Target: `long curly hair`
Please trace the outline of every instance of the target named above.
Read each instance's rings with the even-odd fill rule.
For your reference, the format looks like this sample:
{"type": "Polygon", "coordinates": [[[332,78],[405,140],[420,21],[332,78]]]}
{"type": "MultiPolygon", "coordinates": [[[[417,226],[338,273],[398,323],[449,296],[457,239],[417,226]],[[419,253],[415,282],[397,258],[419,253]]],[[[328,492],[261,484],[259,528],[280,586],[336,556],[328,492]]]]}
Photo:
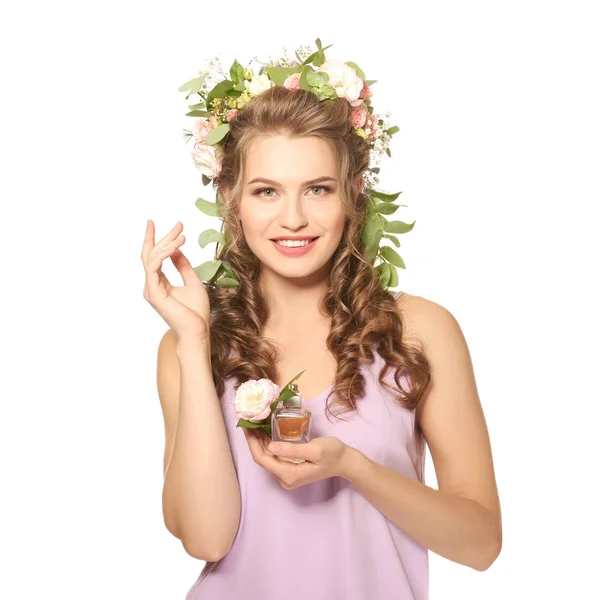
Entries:
{"type": "Polygon", "coordinates": [[[313,93],[302,89],[290,90],[282,86],[274,86],[255,97],[233,118],[223,147],[222,170],[212,183],[217,189],[226,243],[219,249],[215,259],[229,263],[241,282],[238,288],[207,287],[211,305],[210,335],[211,343],[211,364],[216,390],[220,398],[225,390],[225,379],[236,376],[236,387],[250,379],[268,378],[276,382],[278,377],[276,365],[279,351],[274,341],[260,334],[269,316],[268,305],[260,286],[261,263],[246,243],[237,214],[244,183],[245,160],[249,146],[258,134],[319,137],[327,142],[335,154],[339,168],[339,182],[346,218],[342,239],[334,254],[328,289],[320,305],[321,314],[331,318],[330,332],[325,343],[338,362],[335,380],[327,399],[326,417],[335,405],[343,412],[358,410],[356,400],[365,393],[365,381],[360,372],[360,360],[375,361],[371,347],[375,346],[386,363],[379,373],[379,382],[399,393],[402,405],[409,409],[416,408],[430,382],[430,366],[421,342],[417,339],[413,345],[403,338],[403,325],[393,293],[383,288],[376,270],[363,256],[365,249],[361,236],[367,207],[369,189],[359,190],[358,180],[369,167],[370,151],[366,140],[351,132],[350,114],[353,109],[345,98],[319,101],[313,93]],[[384,380],[391,367],[395,367],[396,390],[384,380]],[[407,390],[400,384],[401,377],[410,382],[407,390]]]}

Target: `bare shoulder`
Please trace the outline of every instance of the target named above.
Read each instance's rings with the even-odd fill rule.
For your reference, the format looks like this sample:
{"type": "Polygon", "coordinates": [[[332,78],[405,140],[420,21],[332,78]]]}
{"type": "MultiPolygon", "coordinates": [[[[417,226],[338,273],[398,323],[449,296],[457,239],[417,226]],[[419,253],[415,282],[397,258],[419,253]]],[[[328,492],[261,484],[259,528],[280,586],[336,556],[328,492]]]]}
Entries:
{"type": "Polygon", "coordinates": [[[404,334],[421,342],[429,360],[431,368],[431,382],[416,410],[416,417],[430,450],[440,490],[472,499],[488,510],[491,524],[496,536],[498,553],[501,546],[501,526],[500,505],[495,478],[489,434],[476,383],[474,370],[467,342],[457,319],[447,308],[431,300],[404,292],[397,301],[404,328],[404,334]]]}

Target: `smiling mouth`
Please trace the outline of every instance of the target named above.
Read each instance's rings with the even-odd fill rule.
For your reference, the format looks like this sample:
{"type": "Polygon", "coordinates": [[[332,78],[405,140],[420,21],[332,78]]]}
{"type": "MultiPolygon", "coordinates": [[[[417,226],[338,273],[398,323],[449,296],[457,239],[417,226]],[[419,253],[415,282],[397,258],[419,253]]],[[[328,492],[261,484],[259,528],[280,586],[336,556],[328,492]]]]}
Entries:
{"type": "MultiPolygon", "coordinates": [[[[302,241],[307,243],[303,244],[304,245],[308,245],[313,242],[319,238],[319,236],[316,237],[304,240],[272,240],[275,244],[280,245],[278,241],[285,242],[292,241],[296,242],[300,242],[302,241]]],[[[285,246],[288,247],[290,246],[285,246]]]]}

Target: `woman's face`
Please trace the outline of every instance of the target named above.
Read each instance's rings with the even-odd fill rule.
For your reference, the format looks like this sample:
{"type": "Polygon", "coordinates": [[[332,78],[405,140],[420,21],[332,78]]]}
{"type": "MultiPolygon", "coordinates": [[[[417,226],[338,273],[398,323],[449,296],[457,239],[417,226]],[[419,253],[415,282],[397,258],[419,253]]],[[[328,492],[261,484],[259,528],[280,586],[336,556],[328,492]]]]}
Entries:
{"type": "Polygon", "coordinates": [[[338,185],[338,171],[336,161],[327,142],[315,137],[303,137],[291,138],[281,135],[255,137],[247,153],[243,194],[240,203],[238,218],[242,220],[243,231],[248,245],[265,267],[287,278],[303,278],[323,270],[328,264],[342,237],[345,221],[341,192],[338,185]],[[297,256],[282,254],[273,240],[282,236],[310,236],[318,238],[310,249],[304,254],[297,256]]]}

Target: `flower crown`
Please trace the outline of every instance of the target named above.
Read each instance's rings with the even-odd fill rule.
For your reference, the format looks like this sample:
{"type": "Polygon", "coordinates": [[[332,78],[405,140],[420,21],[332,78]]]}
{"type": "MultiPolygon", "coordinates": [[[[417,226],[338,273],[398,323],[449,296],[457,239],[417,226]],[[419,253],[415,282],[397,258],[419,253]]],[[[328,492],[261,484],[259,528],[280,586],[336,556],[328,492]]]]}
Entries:
{"type": "MultiPolygon", "coordinates": [[[[406,268],[400,255],[389,246],[379,246],[382,239],[388,239],[399,248],[399,240],[393,234],[405,233],[413,229],[415,222],[388,221],[383,215],[393,214],[400,206],[393,203],[401,192],[390,194],[373,189],[378,182],[379,165],[383,154],[390,156],[389,143],[392,135],[399,131],[398,126],[389,127],[389,110],[382,115],[375,114],[371,102],[373,93],[370,87],[377,80],[366,80],[364,73],[354,62],[343,62],[332,59],[326,60],[324,52],[331,46],[322,47],[319,37],[316,41],[317,51],[301,46],[295,53],[296,59],[282,58],[263,63],[253,58],[246,70],[236,59],[231,65],[229,78],[224,72],[217,57],[207,61],[199,76],[182,85],[179,91],[188,93],[185,99],[197,93],[203,101],[190,106],[187,116],[196,118],[191,131],[185,130],[185,138],[195,140],[191,153],[194,162],[201,172],[203,185],[208,185],[222,170],[224,140],[230,131],[231,121],[253,97],[274,86],[282,86],[290,90],[303,89],[312,93],[321,101],[329,101],[341,97],[345,98],[354,109],[350,115],[351,133],[364,138],[370,146],[370,164],[363,176],[367,188],[371,190],[361,238],[366,245],[365,259],[374,264],[378,257],[382,262],[376,266],[384,288],[396,287],[399,281],[397,268],[406,268]],[[251,67],[253,61],[262,65],[256,75],[251,67]]],[[[220,287],[238,287],[240,281],[227,261],[212,260],[193,268],[203,283],[220,287]]],[[[217,242],[215,257],[220,245],[226,245],[223,233],[209,229],[200,234],[199,245],[203,248],[210,243],[217,242]]],[[[221,217],[219,194],[215,203],[199,198],[195,204],[205,215],[221,217]]]]}

